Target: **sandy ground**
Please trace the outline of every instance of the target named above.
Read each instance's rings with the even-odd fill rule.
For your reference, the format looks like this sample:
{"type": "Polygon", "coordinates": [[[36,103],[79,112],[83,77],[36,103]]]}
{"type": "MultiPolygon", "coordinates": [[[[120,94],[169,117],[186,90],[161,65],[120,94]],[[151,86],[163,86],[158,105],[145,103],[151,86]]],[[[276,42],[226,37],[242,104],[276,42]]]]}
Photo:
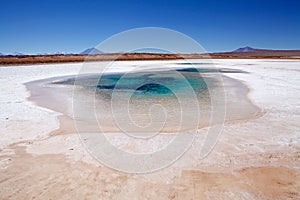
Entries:
{"type": "MultiPolygon", "coordinates": [[[[300,62],[289,60],[214,60],[215,66],[245,70],[248,74],[233,73],[227,75],[242,81],[250,87],[249,99],[263,110],[263,115],[249,120],[225,124],[221,137],[212,152],[205,159],[198,159],[199,147],[207,129],[201,129],[192,147],[179,160],[169,167],[154,173],[139,175],[125,173],[110,169],[96,162],[86,151],[82,146],[77,134],[69,130],[66,134],[58,134],[54,131],[59,128],[58,113],[38,106],[27,100],[30,95],[23,83],[56,76],[62,76],[76,74],[81,67],[81,63],[71,64],[58,64],[17,67],[0,67],[0,131],[1,135],[0,144],[0,199],[7,199],[123,199],[300,199],[300,106],[299,102],[300,92],[300,62]]],[[[65,130],[59,130],[63,132],[69,127],[65,125],[65,130]]]]}

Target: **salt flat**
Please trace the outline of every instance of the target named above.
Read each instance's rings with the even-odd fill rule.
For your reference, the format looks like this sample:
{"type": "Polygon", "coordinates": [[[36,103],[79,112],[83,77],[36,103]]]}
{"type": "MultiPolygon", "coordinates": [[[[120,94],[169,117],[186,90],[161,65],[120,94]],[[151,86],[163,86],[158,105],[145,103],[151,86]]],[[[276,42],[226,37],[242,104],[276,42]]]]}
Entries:
{"type": "MultiPolygon", "coordinates": [[[[300,192],[300,102],[300,61],[290,60],[225,59],[221,60],[211,60],[217,68],[239,69],[250,73],[226,73],[226,76],[239,80],[246,84],[250,88],[249,99],[262,110],[262,114],[258,117],[233,123],[226,123],[217,144],[211,153],[203,159],[199,159],[199,146],[203,140],[207,128],[201,129],[192,147],[187,151],[185,155],[171,166],[155,173],[140,175],[127,174],[110,169],[95,161],[84,149],[76,133],[50,135],[60,126],[58,117],[62,114],[39,106],[27,100],[30,95],[23,83],[41,79],[78,74],[82,63],[70,64],[54,64],[44,65],[0,67],[0,131],[1,135],[0,144],[0,196],[4,198],[54,198],[61,197],[65,199],[85,197],[91,199],[99,198],[104,199],[126,198],[173,199],[214,199],[218,198],[227,199],[300,199],[300,192]]],[[[118,63],[116,71],[129,70],[128,63],[153,67],[153,61],[127,61],[118,63]]],[[[172,63],[177,61],[157,61],[154,63],[172,63]]],[[[203,60],[193,60],[193,62],[203,62],[203,60]]]]}

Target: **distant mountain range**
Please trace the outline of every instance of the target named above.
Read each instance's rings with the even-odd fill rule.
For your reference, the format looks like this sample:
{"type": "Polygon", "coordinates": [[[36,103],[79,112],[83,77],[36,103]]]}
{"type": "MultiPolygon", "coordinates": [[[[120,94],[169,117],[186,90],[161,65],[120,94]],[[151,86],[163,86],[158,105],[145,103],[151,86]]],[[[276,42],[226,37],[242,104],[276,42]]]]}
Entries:
{"type": "MultiPolygon", "coordinates": [[[[124,60],[161,60],[188,59],[236,59],[295,59],[300,60],[300,50],[275,50],[257,49],[249,47],[243,47],[245,48],[240,48],[231,52],[198,54],[177,54],[155,53],[103,53],[100,51],[93,48],[85,50],[80,54],[66,54],[36,55],[14,56],[0,56],[0,65],[28,64],[49,63],[79,62],[92,61],[124,60]],[[92,54],[96,54],[98,55],[88,56],[87,57],[88,53],[92,54]]],[[[18,53],[15,55],[23,55],[18,53]]]]}
{"type": "Polygon", "coordinates": [[[105,53],[95,48],[90,48],[88,49],[87,49],[80,53],[82,55],[93,54],[91,55],[101,54],[105,53]]]}
{"type": "Polygon", "coordinates": [[[253,48],[248,46],[245,47],[239,48],[233,51],[234,52],[250,52],[256,49],[253,48]]]}
{"type": "Polygon", "coordinates": [[[237,57],[279,57],[283,57],[287,56],[292,57],[299,57],[300,55],[300,50],[280,50],[262,49],[254,48],[247,46],[245,47],[239,48],[231,52],[212,53],[211,55],[221,55],[237,57]]]}
{"type": "Polygon", "coordinates": [[[0,56],[8,56],[6,55],[13,56],[23,56],[25,55],[19,52],[15,52],[8,54],[4,54],[0,53],[0,56]]]}
{"type": "MultiPolygon", "coordinates": [[[[211,55],[222,54],[237,56],[299,56],[300,54],[300,50],[280,50],[262,49],[254,48],[247,46],[245,47],[239,48],[235,50],[230,52],[210,53],[211,55]]],[[[80,53],[82,55],[89,55],[104,54],[106,53],[101,51],[96,48],[89,48],[80,53]]],[[[148,53],[146,52],[139,52],[142,53],[148,53]]],[[[137,52],[132,52],[135,53],[137,52]]]]}
{"type": "MultiPolygon", "coordinates": [[[[221,57],[225,57],[223,56],[230,58],[230,57],[234,58],[251,57],[253,58],[258,57],[297,57],[297,59],[300,55],[300,50],[280,50],[262,49],[254,48],[247,46],[245,47],[239,48],[233,51],[229,52],[227,52],[209,53],[209,55],[216,57],[220,56],[221,57]]],[[[40,54],[36,54],[36,56],[47,56],[56,55],[60,56],[63,55],[67,56],[78,55],[89,55],[108,54],[104,52],[103,52],[96,48],[89,48],[85,50],[78,54],[67,53],[63,52],[50,53],[40,54]]],[[[6,54],[0,53],[1,58],[2,57],[7,56],[26,56],[25,54],[18,52],[12,52],[14,53],[6,54]]],[[[148,53],[146,52],[131,52],[136,54],[141,53],[148,53]]],[[[163,53],[155,53],[158,54],[165,54],[163,53]]],[[[193,55],[197,55],[195,54],[190,54],[193,55]]],[[[29,55],[27,56],[31,56],[33,55],[29,55]]],[[[123,53],[118,53],[121,54],[123,53]]]]}
{"type": "Polygon", "coordinates": [[[24,56],[24,54],[19,52],[14,52],[11,54],[8,55],[20,56],[24,56]]]}

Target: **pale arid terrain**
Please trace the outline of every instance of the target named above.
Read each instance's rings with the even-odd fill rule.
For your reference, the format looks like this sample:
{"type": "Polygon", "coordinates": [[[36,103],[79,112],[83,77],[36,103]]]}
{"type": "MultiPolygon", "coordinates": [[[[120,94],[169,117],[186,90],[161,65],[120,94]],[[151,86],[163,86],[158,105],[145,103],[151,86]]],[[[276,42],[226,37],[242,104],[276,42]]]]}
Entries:
{"type": "MultiPolygon", "coordinates": [[[[258,115],[249,119],[225,123],[219,140],[212,152],[203,159],[198,159],[199,147],[205,138],[205,134],[208,128],[200,129],[192,147],[173,165],[156,172],[141,175],[135,174],[129,174],[108,168],[93,159],[83,146],[74,128],[71,120],[57,112],[40,106],[33,102],[28,100],[30,93],[24,84],[31,81],[60,76],[64,76],[77,74],[81,67],[81,63],[13,66],[0,66],[0,130],[1,134],[0,145],[0,199],[300,199],[300,106],[299,102],[300,94],[300,62],[296,60],[254,59],[214,59],[215,67],[242,70],[250,73],[229,73],[225,75],[241,81],[250,88],[248,96],[252,103],[258,107],[260,111],[258,115]],[[68,124],[61,125],[62,121],[68,124]]],[[[171,63],[176,61],[118,61],[124,64],[138,65],[156,62],[171,63]]],[[[194,62],[203,62],[203,60],[194,60],[194,62]]]]}

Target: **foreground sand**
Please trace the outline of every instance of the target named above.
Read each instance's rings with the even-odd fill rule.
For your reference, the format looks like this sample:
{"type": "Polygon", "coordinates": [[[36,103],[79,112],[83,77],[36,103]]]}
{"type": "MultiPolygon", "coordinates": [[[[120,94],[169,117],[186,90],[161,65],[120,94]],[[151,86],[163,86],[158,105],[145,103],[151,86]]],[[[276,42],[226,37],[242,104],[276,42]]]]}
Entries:
{"type": "MultiPolygon", "coordinates": [[[[25,99],[30,95],[22,83],[50,77],[76,74],[81,64],[74,64],[18,67],[6,67],[0,68],[0,88],[2,92],[0,96],[1,137],[0,142],[0,199],[68,199],[72,198],[81,199],[225,199],[300,199],[300,128],[299,123],[300,119],[299,100],[300,94],[299,61],[279,60],[214,60],[216,66],[244,70],[250,74],[228,74],[228,76],[244,81],[251,90],[249,97],[257,106],[261,108],[264,114],[260,117],[225,125],[221,138],[209,156],[202,160],[197,159],[198,145],[204,137],[200,133],[193,146],[183,157],[170,167],[151,174],[139,175],[131,175],[106,168],[93,160],[81,145],[77,135],[67,125],[64,130],[55,131],[59,126],[57,118],[59,113],[37,106],[25,99]]],[[[205,133],[205,129],[198,131],[205,133]]]]}

